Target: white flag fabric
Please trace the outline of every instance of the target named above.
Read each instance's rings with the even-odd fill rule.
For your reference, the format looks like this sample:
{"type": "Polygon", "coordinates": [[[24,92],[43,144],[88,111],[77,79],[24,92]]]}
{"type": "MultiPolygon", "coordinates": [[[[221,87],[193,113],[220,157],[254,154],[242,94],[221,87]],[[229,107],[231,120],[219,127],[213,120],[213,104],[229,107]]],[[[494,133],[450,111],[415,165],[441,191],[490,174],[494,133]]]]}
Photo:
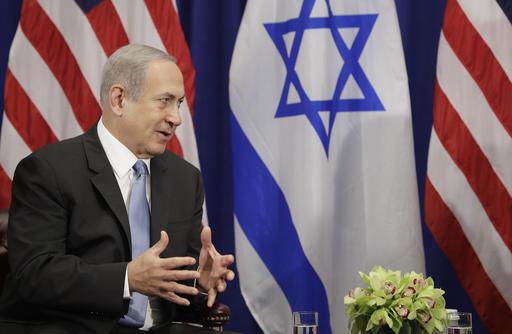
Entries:
{"type": "Polygon", "coordinates": [[[236,255],[242,293],[252,314],[265,333],[288,333],[292,327],[291,311],[309,310],[320,312],[320,333],[349,333],[342,298],[351,288],[361,284],[357,271],[368,271],[377,264],[391,269],[425,271],[414,158],[408,82],[394,1],[348,0],[344,1],[312,0],[299,1],[249,0],[240,27],[230,69],[230,104],[232,111],[232,135],[236,255]]]}

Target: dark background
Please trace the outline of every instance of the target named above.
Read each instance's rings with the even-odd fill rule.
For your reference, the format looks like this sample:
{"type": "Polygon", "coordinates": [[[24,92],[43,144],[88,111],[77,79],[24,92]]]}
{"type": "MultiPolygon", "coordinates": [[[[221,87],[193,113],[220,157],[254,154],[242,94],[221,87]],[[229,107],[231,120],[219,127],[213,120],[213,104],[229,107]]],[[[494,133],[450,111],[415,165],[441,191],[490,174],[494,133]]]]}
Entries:
{"type": "MultiPolygon", "coordinates": [[[[228,76],[232,53],[238,29],[245,6],[245,0],[206,1],[196,0],[177,0],[183,29],[190,48],[196,72],[195,126],[201,166],[205,183],[209,222],[214,232],[213,238],[218,250],[224,253],[234,253],[234,240],[231,161],[230,114],[228,91],[228,76]]],[[[405,54],[411,98],[417,175],[420,199],[423,199],[429,139],[432,123],[433,89],[434,85],[437,47],[444,12],[445,0],[414,1],[410,0],[395,0],[397,9],[405,54]]],[[[433,277],[437,285],[446,290],[446,300],[449,307],[472,312],[475,317],[473,327],[475,333],[483,334],[488,333],[478,318],[469,298],[458,282],[457,278],[448,260],[436,244],[427,228],[423,223],[423,236],[427,269],[427,274],[433,277]]],[[[19,18],[20,0],[0,1],[0,91],[3,92],[4,77],[7,64],[9,50],[19,18]]],[[[245,305],[240,292],[238,281],[235,281],[221,297],[221,301],[231,306],[232,320],[229,328],[246,333],[261,333],[245,305]]],[[[0,116],[3,110],[3,100],[0,100],[0,116]]]]}

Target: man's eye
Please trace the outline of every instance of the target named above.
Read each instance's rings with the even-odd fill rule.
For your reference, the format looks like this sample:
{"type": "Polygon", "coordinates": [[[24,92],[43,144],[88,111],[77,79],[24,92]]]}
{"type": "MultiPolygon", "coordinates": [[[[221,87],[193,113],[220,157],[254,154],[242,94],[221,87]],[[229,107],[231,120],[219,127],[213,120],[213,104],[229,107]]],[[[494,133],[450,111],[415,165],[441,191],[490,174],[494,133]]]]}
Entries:
{"type": "Polygon", "coordinates": [[[166,98],[161,98],[159,99],[161,102],[166,104],[170,102],[170,98],[168,97],[164,97],[166,98]]]}

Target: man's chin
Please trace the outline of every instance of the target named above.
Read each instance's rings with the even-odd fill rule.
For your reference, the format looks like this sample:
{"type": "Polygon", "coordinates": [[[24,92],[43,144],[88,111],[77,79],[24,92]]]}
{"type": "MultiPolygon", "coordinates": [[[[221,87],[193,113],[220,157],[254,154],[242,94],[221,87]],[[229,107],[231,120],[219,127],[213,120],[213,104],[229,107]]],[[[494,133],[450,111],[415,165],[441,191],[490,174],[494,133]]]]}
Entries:
{"type": "Polygon", "coordinates": [[[168,143],[159,143],[158,145],[154,145],[148,150],[148,154],[149,154],[154,157],[155,156],[161,155],[166,151],[168,143]]]}
{"type": "Polygon", "coordinates": [[[167,146],[163,145],[150,145],[152,146],[147,146],[142,150],[138,153],[136,155],[138,159],[150,159],[156,156],[161,155],[165,152],[167,146]]]}
{"type": "Polygon", "coordinates": [[[166,147],[162,147],[164,148],[155,149],[148,152],[148,155],[152,156],[150,157],[152,158],[156,156],[158,156],[164,154],[164,153],[166,149],[166,147]]]}

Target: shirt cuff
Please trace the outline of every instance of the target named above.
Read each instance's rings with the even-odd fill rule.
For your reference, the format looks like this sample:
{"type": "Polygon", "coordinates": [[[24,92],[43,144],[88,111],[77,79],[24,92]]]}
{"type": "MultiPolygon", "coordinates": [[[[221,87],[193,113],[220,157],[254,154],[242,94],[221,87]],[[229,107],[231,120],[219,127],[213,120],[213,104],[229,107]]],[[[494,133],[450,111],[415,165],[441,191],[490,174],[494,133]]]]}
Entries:
{"type": "Polygon", "coordinates": [[[131,295],[132,296],[130,292],[128,280],[128,268],[127,266],[125,273],[124,288],[123,299],[131,299],[131,295]]]}

